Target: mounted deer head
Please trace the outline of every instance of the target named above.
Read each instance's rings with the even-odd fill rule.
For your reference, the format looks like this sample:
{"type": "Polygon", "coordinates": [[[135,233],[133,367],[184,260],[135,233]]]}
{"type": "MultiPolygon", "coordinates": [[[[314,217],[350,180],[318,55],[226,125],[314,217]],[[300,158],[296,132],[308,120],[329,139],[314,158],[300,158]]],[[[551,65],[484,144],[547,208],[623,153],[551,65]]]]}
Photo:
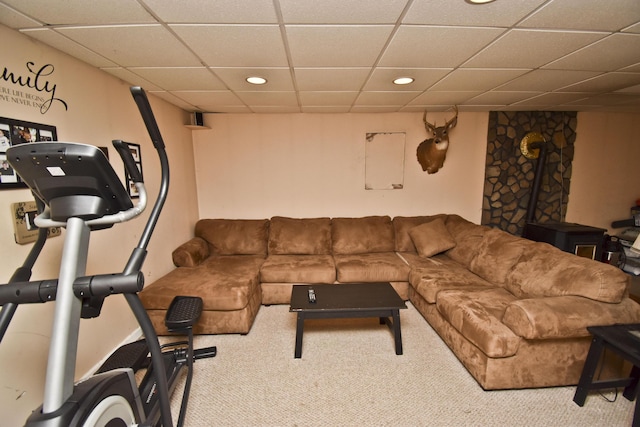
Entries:
{"type": "Polygon", "coordinates": [[[448,134],[449,130],[456,126],[457,122],[458,110],[457,106],[454,106],[455,113],[454,117],[449,120],[442,126],[436,127],[435,124],[428,123],[426,119],[427,112],[425,111],[423,117],[423,121],[428,134],[433,134],[432,138],[427,139],[420,143],[417,149],[417,159],[421,166],[423,171],[427,171],[429,174],[436,173],[442,167],[445,160],[446,154],[448,148],[449,140],[448,134]]]}

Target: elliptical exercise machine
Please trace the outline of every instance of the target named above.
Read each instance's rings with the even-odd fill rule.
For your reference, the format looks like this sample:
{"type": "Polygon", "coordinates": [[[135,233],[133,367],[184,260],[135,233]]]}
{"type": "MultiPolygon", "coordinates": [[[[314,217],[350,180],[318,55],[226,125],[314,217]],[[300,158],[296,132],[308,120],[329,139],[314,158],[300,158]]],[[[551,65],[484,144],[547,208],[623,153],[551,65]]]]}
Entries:
{"type": "Polygon", "coordinates": [[[6,151],[9,162],[34,194],[40,213],[34,222],[40,229],[38,238],[22,267],[18,268],[8,284],[0,285],[0,342],[19,304],[56,301],[42,406],[32,413],[25,425],[30,426],[173,426],[169,397],[182,373],[183,367],[187,369],[178,426],[184,423],[191,382],[193,360],[216,356],[216,347],[194,350],[192,328],[202,312],[202,298],[181,296],[174,298],[164,322],[169,330],[187,336],[187,342],[172,343],[161,348],[154,328],[137,294],[144,286],[144,276],[141,270],[148,244],[167,196],[169,183],[169,165],[162,138],[144,89],[132,86],[131,91],[160,160],[161,168],[161,184],[157,199],[141,236],[122,273],[85,276],[90,232],[111,227],[116,223],[131,220],[143,212],[148,201],[144,183],[127,144],[122,141],[112,141],[140,195],[135,206],[103,152],[94,146],[74,143],[52,142],[22,144],[11,147],[6,151]],[[76,384],[74,379],[80,320],[99,316],[105,297],[115,294],[123,294],[137,320],[146,339],[125,345],[114,352],[93,376],[76,384]],[[61,226],[67,228],[58,279],[30,281],[32,269],[46,240],[46,228],[61,226]],[[134,372],[144,368],[148,370],[138,387],[134,372]]]}

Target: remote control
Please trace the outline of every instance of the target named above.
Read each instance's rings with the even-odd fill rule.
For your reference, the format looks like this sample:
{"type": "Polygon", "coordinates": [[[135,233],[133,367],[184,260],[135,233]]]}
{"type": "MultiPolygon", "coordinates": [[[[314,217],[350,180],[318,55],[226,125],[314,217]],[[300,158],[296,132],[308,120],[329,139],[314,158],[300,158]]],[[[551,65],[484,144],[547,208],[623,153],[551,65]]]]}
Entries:
{"type": "Polygon", "coordinates": [[[308,299],[309,303],[316,303],[316,297],[315,292],[313,289],[309,289],[308,292],[308,299]]]}

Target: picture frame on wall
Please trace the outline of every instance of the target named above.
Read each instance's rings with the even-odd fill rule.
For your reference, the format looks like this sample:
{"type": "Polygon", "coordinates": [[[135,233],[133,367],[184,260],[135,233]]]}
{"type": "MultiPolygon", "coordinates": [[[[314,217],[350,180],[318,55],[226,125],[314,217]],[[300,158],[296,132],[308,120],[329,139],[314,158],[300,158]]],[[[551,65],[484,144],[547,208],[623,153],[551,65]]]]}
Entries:
{"type": "MultiPolygon", "coordinates": [[[[133,143],[126,143],[129,147],[131,153],[135,163],[137,167],[140,172],[141,177],[143,177],[143,173],[141,155],[141,148],[139,144],[133,143]]],[[[126,186],[128,193],[131,198],[139,198],[139,193],[137,189],[128,172],[125,167],[126,186]]]]}
{"type": "Polygon", "coordinates": [[[0,117],[0,190],[5,189],[27,188],[26,184],[22,181],[15,171],[8,162],[6,154],[7,149],[12,146],[36,142],[51,141],[57,141],[57,132],[55,126],[31,122],[10,118],[0,117]]]}

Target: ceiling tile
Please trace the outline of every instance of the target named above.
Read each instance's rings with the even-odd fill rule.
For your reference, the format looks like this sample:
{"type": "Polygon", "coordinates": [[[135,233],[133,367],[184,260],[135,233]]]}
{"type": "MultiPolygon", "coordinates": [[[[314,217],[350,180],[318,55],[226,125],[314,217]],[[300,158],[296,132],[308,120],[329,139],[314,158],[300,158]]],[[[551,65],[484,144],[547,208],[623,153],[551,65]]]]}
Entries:
{"type": "Polygon", "coordinates": [[[149,91],[163,91],[163,88],[133,73],[127,69],[120,67],[103,67],[102,70],[117,77],[131,85],[140,86],[144,88],[149,91]]]}
{"type": "Polygon", "coordinates": [[[196,106],[199,111],[210,112],[223,112],[228,107],[244,107],[245,105],[235,94],[230,91],[174,91],[171,93],[181,99],[188,104],[196,106]]]}
{"type": "Polygon", "coordinates": [[[293,91],[294,87],[289,68],[249,68],[240,67],[236,68],[210,68],[231,90],[238,91],[293,91]],[[247,82],[246,78],[251,76],[264,77],[268,82],[263,85],[255,85],[247,82]]]}
{"type": "Polygon", "coordinates": [[[631,86],[617,91],[615,91],[620,93],[639,94],[640,96],[640,84],[639,85],[631,86]]]}
{"type": "Polygon", "coordinates": [[[303,107],[328,105],[329,106],[351,106],[360,92],[355,91],[347,92],[314,91],[300,91],[300,100],[303,107]]]}
{"type": "Polygon", "coordinates": [[[302,105],[301,109],[303,113],[346,113],[350,112],[351,106],[308,106],[302,105]]]}
{"type": "Polygon", "coordinates": [[[640,3],[636,0],[608,0],[604,2],[600,0],[552,0],[518,25],[520,27],[527,27],[559,29],[618,31],[640,20],[640,3]]]}
{"type": "Polygon", "coordinates": [[[0,23],[10,28],[18,29],[21,28],[35,27],[41,24],[37,21],[28,17],[21,13],[15,11],[11,8],[5,5],[0,4],[0,23]]]}
{"type": "Polygon", "coordinates": [[[451,71],[451,69],[427,69],[405,68],[382,68],[378,67],[373,72],[363,89],[363,90],[368,91],[423,91],[427,89],[451,71]],[[400,77],[411,77],[415,80],[411,83],[406,85],[397,85],[393,83],[393,80],[400,77]]]}
{"type": "Polygon", "coordinates": [[[172,25],[171,27],[178,35],[208,66],[215,67],[271,67],[288,66],[287,59],[280,32],[280,28],[276,25],[172,25]]]}
{"type": "Polygon", "coordinates": [[[400,91],[396,92],[361,92],[356,101],[356,105],[360,106],[365,105],[405,105],[421,93],[422,92],[407,92],[400,91]]]}
{"type": "Polygon", "coordinates": [[[455,2],[448,0],[414,0],[402,23],[413,24],[452,25],[465,26],[496,26],[509,27],[513,25],[546,0],[512,0],[479,5],[473,5],[460,0],[455,2]]]}
{"type": "Polygon", "coordinates": [[[143,23],[151,23],[156,21],[137,1],[125,0],[94,1],[89,5],[86,0],[66,0],[62,1],[40,0],[3,0],[4,3],[17,8],[31,17],[49,26],[64,25],[89,25],[112,24],[143,23]]]}
{"type": "Polygon", "coordinates": [[[583,81],[587,79],[592,78],[599,74],[598,72],[582,71],[573,71],[569,70],[565,71],[537,69],[530,72],[502,85],[497,89],[505,91],[524,91],[528,90],[539,91],[553,91],[566,86],[583,81]]]}
{"type": "Polygon", "coordinates": [[[255,113],[270,114],[280,114],[295,113],[299,113],[300,111],[299,107],[290,106],[282,105],[276,105],[264,106],[258,105],[260,106],[251,106],[251,111],[255,113]]]}
{"type": "Polygon", "coordinates": [[[237,96],[248,105],[252,106],[274,106],[281,105],[289,107],[297,107],[298,103],[295,91],[279,92],[268,92],[246,91],[242,92],[236,92],[237,96]]]}
{"type": "Polygon", "coordinates": [[[56,30],[73,40],[80,42],[89,49],[121,66],[127,67],[136,66],[196,66],[201,65],[195,56],[185,49],[183,45],[164,28],[159,25],[139,25],[133,26],[74,27],[64,27],[56,30]]]}
{"type": "Polygon", "coordinates": [[[224,84],[205,67],[159,67],[153,68],[138,67],[128,69],[132,72],[152,82],[163,89],[168,91],[183,90],[223,90],[228,88],[224,84]]]}
{"type": "Polygon", "coordinates": [[[465,67],[472,67],[485,68],[489,67],[508,68],[537,68],[587,45],[605,36],[605,33],[544,31],[532,30],[511,30],[502,37],[464,64],[465,67]]]}
{"type": "Polygon", "coordinates": [[[356,91],[360,90],[370,72],[370,68],[295,68],[294,71],[298,90],[305,91],[320,91],[324,90],[331,91],[356,91]]]}
{"type": "Polygon", "coordinates": [[[78,43],[58,33],[52,29],[41,28],[37,29],[23,30],[24,34],[29,36],[59,50],[96,67],[110,67],[117,66],[117,64],[100,55],[95,53],[78,43]]]}
{"type": "Polygon", "coordinates": [[[165,100],[170,103],[177,106],[182,109],[186,111],[192,111],[199,110],[195,106],[186,102],[182,99],[176,96],[171,93],[164,91],[159,91],[149,90],[148,93],[158,97],[165,100]]]}
{"type": "Polygon", "coordinates": [[[547,108],[554,105],[561,105],[583,99],[590,95],[587,93],[566,93],[557,92],[553,93],[547,93],[532,97],[522,101],[513,104],[528,108],[535,107],[547,108]]]}
{"type": "Polygon", "coordinates": [[[541,93],[539,92],[513,92],[491,91],[489,92],[485,92],[464,102],[465,105],[508,105],[531,98],[541,93]]]}
{"type": "Polygon", "coordinates": [[[505,30],[490,28],[464,28],[413,26],[401,26],[396,33],[384,53],[378,66],[387,67],[432,68],[448,68],[457,67],[501,34],[505,30]]]}
{"type": "Polygon", "coordinates": [[[566,92],[602,92],[617,91],[640,83],[640,73],[615,73],[606,73],[585,81],[564,87],[559,91],[566,92]]]}
{"type": "Polygon", "coordinates": [[[522,69],[479,69],[461,68],[453,71],[444,78],[430,88],[430,90],[439,91],[479,91],[490,90],[528,72],[530,70],[522,69]]]}
{"type": "Polygon", "coordinates": [[[614,71],[630,65],[637,64],[640,60],[640,35],[636,34],[625,34],[617,33],[603,39],[591,45],[572,53],[544,67],[554,69],[578,69],[596,71],[614,71]]]}
{"type": "Polygon", "coordinates": [[[449,106],[462,104],[466,101],[475,96],[479,95],[482,91],[444,91],[442,92],[430,90],[415,98],[409,105],[423,106],[438,105],[445,105],[449,106]]]}
{"type": "Polygon", "coordinates": [[[327,67],[340,66],[349,67],[372,66],[378,57],[394,26],[377,25],[367,26],[308,26],[286,25],[286,32],[291,54],[292,63],[294,67],[327,67]]]}
{"type": "Polygon", "coordinates": [[[408,0],[388,0],[382,1],[360,0],[351,0],[347,1],[341,0],[279,0],[280,8],[285,23],[324,24],[393,24],[397,21],[406,5],[408,0]]]}
{"type": "Polygon", "coordinates": [[[355,113],[384,113],[397,112],[400,106],[386,105],[355,105],[351,108],[350,112],[355,113]]]}
{"type": "Polygon", "coordinates": [[[202,23],[229,24],[233,23],[248,24],[277,23],[277,16],[273,4],[273,0],[214,0],[184,0],[178,1],[156,0],[144,0],[159,18],[168,23],[202,23]]]}

